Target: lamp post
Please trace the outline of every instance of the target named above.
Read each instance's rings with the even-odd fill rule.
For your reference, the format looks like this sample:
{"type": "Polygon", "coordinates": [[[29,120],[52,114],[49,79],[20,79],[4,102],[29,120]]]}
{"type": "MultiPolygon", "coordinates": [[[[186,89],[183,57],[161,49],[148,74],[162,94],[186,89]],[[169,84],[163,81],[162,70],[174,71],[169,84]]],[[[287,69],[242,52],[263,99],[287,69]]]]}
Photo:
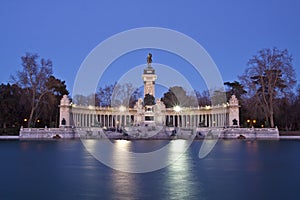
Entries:
{"type": "Polygon", "coordinates": [[[178,128],[180,125],[179,121],[180,123],[179,116],[179,111],[180,113],[182,109],[179,105],[175,105],[177,106],[174,106],[173,110],[176,112],[177,120],[177,124],[178,128]]]}
{"type": "Polygon", "coordinates": [[[248,128],[250,128],[250,124],[251,120],[249,119],[247,119],[248,128]]]}
{"type": "Polygon", "coordinates": [[[256,119],[252,119],[251,121],[251,119],[247,119],[247,123],[249,128],[254,126],[256,124],[257,120],[256,119]]]}
{"type": "Polygon", "coordinates": [[[27,123],[28,119],[26,118],[24,118],[23,122],[24,120],[24,127],[27,123]]]}

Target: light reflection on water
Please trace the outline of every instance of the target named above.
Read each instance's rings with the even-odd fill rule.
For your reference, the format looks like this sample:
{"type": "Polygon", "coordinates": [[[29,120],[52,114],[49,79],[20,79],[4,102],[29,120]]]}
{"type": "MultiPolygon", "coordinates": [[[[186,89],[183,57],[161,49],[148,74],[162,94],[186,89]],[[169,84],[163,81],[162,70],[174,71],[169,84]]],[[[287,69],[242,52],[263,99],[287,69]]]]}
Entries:
{"type": "MultiPolygon", "coordinates": [[[[186,152],[179,157],[174,163],[165,168],[154,172],[137,174],[121,172],[107,167],[93,157],[78,140],[62,140],[58,141],[0,141],[0,199],[118,199],[273,199],[298,199],[300,195],[299,189],[300,181],[300,158],[300,141],[250,141],[220,140],[206,159],[199,159],[198,154],[202,141],[195,141],[186,152]]],[[[152,146],[156,148],[169,144],[167,155],[169,161],[174,159],[181,150],[186,148],[187,143],[183,140],[176,140],[172,141],[131,141],[115,141],[117,148],[136,152],[145,152],[152,146]]],[[[117,165],[125,165],[129,168],[134,166],[129,157],[119,154],[119,150],[106,153],[117,165]]],[[[96,148],[98,143],[92,140],[87,141],[89,148],[96,148]]]]}
{"type": "MultiPolygon", "coordinates": [[[[156,159],[167,159],[167,162],[171,163],[164,173],[165,178],[162,181],[164,185],[162,195],[168,197],[168,199],[186,199],[189,197],[199,197],[201,188],[196,186],[191,167],[192,159],[189,151],[183,152],[190,146],[190,141],[184,140],[174,140],[172,141],[165,141],[163,146],[167,145],[167,157],[161,157],[156,159]]],[[[135,163],[132,157],[134,155],[126,153],[136,151],[136,148],[140,148],[139,143],[143,141],[138,141],[116,140],[114,143],[114,147],[111,152],[106,152],[112,160],[112,163],[116,166],[122,166],[122,169],[130,169],[135,168],[137,163],[135,163]]],[[[125,173],[116,170],[112,175],[112,184],[114,188],[117,188],[115,196],[122,196],[122,199],[133,199],[139,187],[139,182],[134,178],[138,175],[125,173]]],[[[98,141],[92,140],[86,140],[85,143],[87,148],[93,152],[97,150],[97,145],[104,144],[102,140],[98,141]]]]}
{"type": "MultiPolygon", "coordinates": [[[[196,198],[201,199],[201,194],[200,192],[202,188],[198,187],[194,183],[194,176],[192,173],[192,158],[189,151],[188,151],[183,154],[173,163],[166,169],[166,186],[168,190],[173,191],[169,194],[170,199],[181,199],[196,198]]],[[[177,141],[172,141],[169,150],[169,156],[176,158],[181,151],[185,149],[188,144],[186,140],[175,140],[177,141]]],[[[201,186],[200,181],[197,185],[201,186]]]]}
{"type": "MultiPolygon", "coordinates": [[[[155,171],[166,167],[176,161],[189,147],[193,140],[184,140],[184,145],[180,145],[181,140],[168,141],[164,141],[163,146],[161,143],[152,150],[144,152],[139,152],[137,145],[142,141],[133,141],[117,140],[113,142],[109,140],[82,140],[82,142],[88,151],[100,162],[106,165],[111,168],[124,172],[137,173],[143,173],[155,171]],[[177,150],[171,156],[169,151],[173,148],[177,150]],[[180,148],[176,148],[179,144],[180,148]],[[160,146],[160,148],[156,147],[160,146]],[[174,148],[171,146],[175,146],[174,148]]],[[[145,147],[139,147],[143,149],[145,147]]]]}

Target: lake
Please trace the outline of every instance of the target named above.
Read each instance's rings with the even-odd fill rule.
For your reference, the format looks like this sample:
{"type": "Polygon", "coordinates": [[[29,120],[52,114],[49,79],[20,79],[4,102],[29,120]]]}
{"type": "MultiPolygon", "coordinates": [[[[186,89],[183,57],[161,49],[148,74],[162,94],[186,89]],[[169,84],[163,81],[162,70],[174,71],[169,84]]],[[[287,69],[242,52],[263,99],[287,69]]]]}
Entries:
{"type": "MultiPolygon", "coordinates": [[[[191,199],[300,199],[300,140],[256,140],[252,141],[246,140],[219,140],[208,156],[203,159],[199,159],[198,154],[203,141],[194,141],[184,154],[175,162],[167,167],[153,172],[143,173],[131,173],[121,172],[110,168],[100,162],[91,155],[80,140],[49,140],[37,141],[1,140],[0,145],[0,199],[6,200],[15,199],[65,199],[191,199]]],[[[171,141],[159,140],[148,141],[136,140],[134,141],[126,141],[127,148],[135,152],[145,152],[161,148],[171,141]]],[[[126,164],[126,158],[116,156],[112,159],[116,159],[122,164],[126,164]]],[[[172,144],[183,143],[179,140],[174,140],[172,144]]],[[[123,142],[115,141],[116,146],[123,142]]],[[[175,153],[170,152],[170,157],[175,153]]]]}

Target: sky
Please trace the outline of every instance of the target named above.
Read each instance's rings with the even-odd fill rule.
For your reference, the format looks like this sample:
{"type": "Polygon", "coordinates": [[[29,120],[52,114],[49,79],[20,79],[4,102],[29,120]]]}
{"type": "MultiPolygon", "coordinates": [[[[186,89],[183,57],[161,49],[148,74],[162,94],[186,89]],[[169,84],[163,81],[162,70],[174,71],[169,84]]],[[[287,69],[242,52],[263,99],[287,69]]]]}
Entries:
{"type": "MultiPolygon", "coordinates": [[[[89,54],[99,43],[116,34],[131,29],[145,27],[162,27],[178,31],[192,38],[204,47],[216,64],[224,81],[231,81],[238,80],[238,76],[243,74],[246,68],[247,61],[261,49],[277,47],[281,49],[286,49],[294,56],[293,64],[298,82],[300,84],[300,25],[299,21],[300,15],[300,0],[251,0],[247,1],[235,0],[193,0],[189,1],[175,0],[169,1],[155,0],[149,1],[135,0],[119,1],[109,0],[105,1],[95,0],[67,0],[63,1],[55,0],[48,1],[30,0],[25,1],[7,0],[1,0],[0,5],[0,83],[6,83],[10,81],[10,76],[14,74],[21,69],[21,58],[26,52],[37,53],[43,58],[48,58],[53,61],[54,76],[65,81],[71,93],[75,78],[81,64],[89,54]]],[[[176,64],[174,59],[167,53],[149,49],[144,51],[129,54],[115,61],[105,77],[101,82],[102,85],[113,83],[128,70],[145,63],[148,50],[153,52],[153,62],[161,63],[175,68],[193,82],[193,87],[203,84],[197,81],[192,70],[185,70],[184,62],[176,64]]]]}

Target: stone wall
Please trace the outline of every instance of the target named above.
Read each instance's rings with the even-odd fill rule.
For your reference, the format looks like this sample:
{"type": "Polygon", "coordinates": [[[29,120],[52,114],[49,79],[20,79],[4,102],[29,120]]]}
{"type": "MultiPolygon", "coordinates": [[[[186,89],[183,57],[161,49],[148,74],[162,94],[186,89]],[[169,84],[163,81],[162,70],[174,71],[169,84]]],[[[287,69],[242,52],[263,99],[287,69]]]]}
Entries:
{"type": "Polygon", "coordinates": [[[224,130],[221,135],[220,138],[227,139],[242,137],[244,137],[247,139],[279,139],[279,132],[277,128],[231,128],[233,129],[227,128],[229,129],[224,130]]]}
{"type": "MultiPolygon", "coordinates": [[[[124,137],[123,133],[106,131],[105,133],[101,128],[79,128],[77,129],[65,127],[59,128],[21,128],[20,133],[20,139],[40,139],[63,138],[72,139],[76,138],[80,138],[103,139],[105,138],[116,139],[175,139],[171,136],[174,130],[168,128],[164,128],[160,130],[158,134],[152,134],[148,132],[143,131],[138,134],[133,133],[128,136],[130,137],[124,137]]],[[[240,138],[245,139],[279,139],[279,132],[277,128],[258,128],[198,128],[190,129],[176,128],[176,139],[191,139],[195,137],[198,139],[210,138],[231,139],[236,139],[240,138]]]]}
{"type": "Polygon", "coordinates": [[[61,138],[65,138],[70,139],[79,138],[76,134],[73,128],[62,127],[60,128],[21,128],[20,131],[19,138],[22,139],[42,139],[61,138]]]}

